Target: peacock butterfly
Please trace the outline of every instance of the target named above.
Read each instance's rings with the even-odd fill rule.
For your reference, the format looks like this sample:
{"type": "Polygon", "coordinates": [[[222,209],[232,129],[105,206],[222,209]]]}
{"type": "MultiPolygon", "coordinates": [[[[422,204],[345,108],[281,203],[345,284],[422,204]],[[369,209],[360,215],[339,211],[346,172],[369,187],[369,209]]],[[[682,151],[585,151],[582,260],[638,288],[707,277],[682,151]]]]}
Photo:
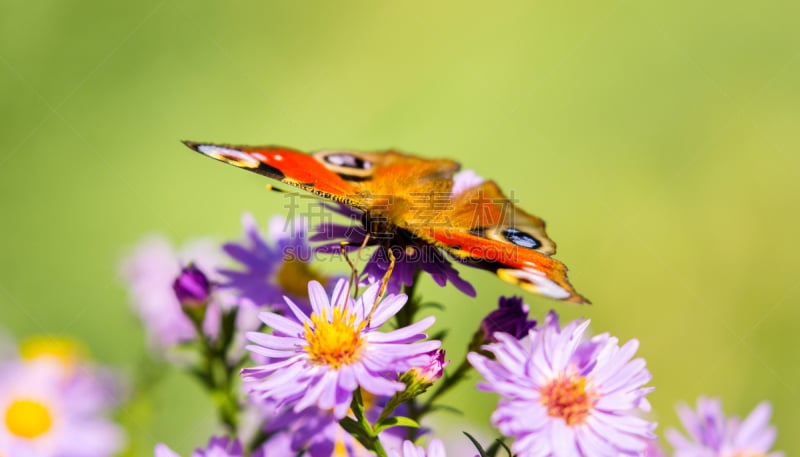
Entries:
{"type": "Polygon", "coordinates": [[[391,150],[367,153],[336,150],[326,150],[308,154],[291,148],[272,146],[241,146],[184,141],[187,146],[207,156],[268,177],[362,212],[367,230],[399,234],[394,237],[385,237],[387,244],[394,244],[402,250],[409,234],[419,241],[444,249],[464,264],[492,271],[500,278],[533,293],[572,303],[590,303],[573,289],[567,278],[565,264],[551,257],[555,252],[555,243],[547,236],[543,220],[516,207],[495,182],[478,179],[475,175],[454,181],[461,165],[450,159],[427,159],[391,150]],[[420,199],[431,203],[420,210],[420,199]]]}

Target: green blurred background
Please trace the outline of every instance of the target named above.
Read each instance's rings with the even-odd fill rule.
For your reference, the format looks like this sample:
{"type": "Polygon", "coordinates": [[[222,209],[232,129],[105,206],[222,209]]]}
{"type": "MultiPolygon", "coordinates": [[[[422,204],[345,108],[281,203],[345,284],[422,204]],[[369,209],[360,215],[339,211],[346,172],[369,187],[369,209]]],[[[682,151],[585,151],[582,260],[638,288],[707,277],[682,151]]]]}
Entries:
{"type": "MultiPolygon", "coordinates": [[[[789,456],[800,453],[797,412],[800,408],[798,237],[800,233],[800,106],[800,3],[780,0],[755,3],[742,1],[444,2],[302,2],[147,0],[136,2],[3,0],[0,6],[0,324],[10,335],[71,334],[84,340],[98,360],[131,372],[145,352],[142,332],[132,314],[115,266],[123,253],[146,234],[161,231],[177,243],[201,235],[238,238],[240,213],[252,210],[262,222],[284,207],[281,197],[263,190],[264,179],[195,155],[177,141],[183,139],[241,143],[277,143],[304,149],[338,147],[364,150],[394,147],[428,156],[451,156],[516,193],[522,207],[545,218],[577,288],[595,302],[583,308],[526,295],[536,316],[555,306],[566,318],[591,317],[594,331],[639,339],[657,388],[651,396],[660,433],[677,422],[673,405],[706,394],[721,396],[727,413],[746,414],[763,398],[773,401],[778,444],[789,456]]],[[[214,427],[210,404],[188,376],[174,372],[152,390],[152,401],[126,414],[138,456],[150,455],[153,443],[164,440],[182,453],[205,440],[214,427]]],[[[496,296],[518,291],[483,272],[463,271],[480,289],[475,301],[426,281],[422,292],[450,307],[437,326],[455,328],[446,346],[455,361],[480,318],[495,305],[496,296]]],[[[456,429],[486,428],[495,397],[465,388],[449,398],[465,409],[466,416],[438,416],[456,429]]]]}

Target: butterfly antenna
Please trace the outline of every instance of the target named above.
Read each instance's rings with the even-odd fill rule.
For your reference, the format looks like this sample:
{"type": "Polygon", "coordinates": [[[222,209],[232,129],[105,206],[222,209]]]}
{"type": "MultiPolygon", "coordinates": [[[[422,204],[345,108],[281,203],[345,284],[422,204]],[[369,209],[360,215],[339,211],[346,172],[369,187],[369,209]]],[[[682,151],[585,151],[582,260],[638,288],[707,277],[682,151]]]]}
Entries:
{"type": "Polygon", "coordinates": [[[266,190],[290,196],[299,198],[316,200],[320,202],[328,203],[329,200],[317,195],[313,194],[308,194],[301,192],[288,190],[283,188],[277,187],[271,184],[266,184],[265,186],[266,190]]]}
{"type": "Polygon", "coordinates": [[[360,259],[364,249],[365,249],[367,244],[370,239],[370,235],[371,234],[367,233],[360,247],[359,246],[358,255],[355,260],[355,264],[356,268],[360,259]]]}

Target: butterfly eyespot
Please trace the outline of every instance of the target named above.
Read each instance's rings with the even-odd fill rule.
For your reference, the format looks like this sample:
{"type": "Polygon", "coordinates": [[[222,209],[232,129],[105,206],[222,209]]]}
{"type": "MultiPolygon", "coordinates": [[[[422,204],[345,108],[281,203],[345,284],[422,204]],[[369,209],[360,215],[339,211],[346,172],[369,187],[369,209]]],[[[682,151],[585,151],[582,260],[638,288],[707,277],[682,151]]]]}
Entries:
{"type": "Polygon", "coordinates": [[[523,248],[534,249],[541,247],[541,242],[531,235],[515,228],[506,228],[502,233],[507,240],[512,243],[523,248]]]}
{"type": "Polygon", "coordinates": [[[354,153],[335,151],[319,151],[313,155],[330,170],[337,174],[345,180],[358,182],[367,180],[371,178],[374,171],[374,163],[370,160],[365,155],[354,153]]]}
{"type": "Polygon", "coordinates": [[[346,153],[329,153],[322,158],[329,164],[339,167],[350,168],[360,170],[368,170],[372,168],[373,164],[369,161],[355,155],[346,153]]]}

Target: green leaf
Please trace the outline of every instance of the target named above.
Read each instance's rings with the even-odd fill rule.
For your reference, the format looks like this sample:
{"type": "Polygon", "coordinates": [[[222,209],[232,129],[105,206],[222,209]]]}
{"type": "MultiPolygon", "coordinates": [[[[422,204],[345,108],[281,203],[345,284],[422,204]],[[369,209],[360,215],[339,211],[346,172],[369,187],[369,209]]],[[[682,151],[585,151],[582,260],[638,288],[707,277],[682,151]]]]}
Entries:
{"type": "Polygon", "coordinates": [[[486,453],[486,452],[478,441],[468,433],[466,432],[461,432],[465,435],[466,435],[476,448],[478,450],[480,457],[491,457],[491,455],[486,453]]]}
{"type": "Polygon", "coordinates": [[[200,381],[205,387],[209,389],[213,389],[214,385],[213,386],[213,381],[210,377],[209,373],[208,373],[197,367],[192,367],[187,369],[188,373],[190,374],[200,381]]]}
{"type": "Polygon", "coordinates": [[[497,440],[507,452],[508,457],[514,457],[514,456],[511,450],[501,439],[497,439],[497,440]]]}
{"type": "Polygon", "coordinates": [[[446,310],[444,306],[438,303],[434,302],[424,302],[426,303],[422,303],[419,307],[419,309],[431,308],[443,311],[446,310]]]}
{"type": "Polygon", "coordinates": [[[373,439],[363,428],[360,423],[347,416],[339,421],[339,425],[352,436],[368,449],[372,449],[374,444],[373,439]]]}
{"type": "Polygon", "coordinates": [[[363,400],[360,387],[353,392],[353,397],[351,403],[351,409],[358,422],[363,427],[365,424],[369,428],[369,423],[366,419],[364,415],[363,400]]]}
{"type": "Polygon", "coordinates": [[[233,340],[236,330],[237,317],[239,308],[234,306],[229,312],[225,312],[222,317],[221,329],[220,348],[222,353],[226,354],[233,340]]]}
{"type": "Polygon", "coordinates": [[[408,417],[398,416],[390,417],[380,421],[374,427],[375,433],[379,433],[384,430],[389,428],[401,426],[402,427],[419,428],[420,426],[416,421],[408,417]]]}
{"type": "Polygon", "coordinates": [[[441,411],[445,411],[452,414],[460,416],[464,415],[463,411],[455,407],[448,405],[436,404],[431,406],[428,412],[441,411]]]}
{"type": "Polygon", "coordinates": [[[497,455],[497,453],[501,447],[506,451],[508,457],[512,457],[512,452],[504,442],[501,438],[496,438],[492,444],[487,451],[488,454],[493,457],[497,455]]]}

